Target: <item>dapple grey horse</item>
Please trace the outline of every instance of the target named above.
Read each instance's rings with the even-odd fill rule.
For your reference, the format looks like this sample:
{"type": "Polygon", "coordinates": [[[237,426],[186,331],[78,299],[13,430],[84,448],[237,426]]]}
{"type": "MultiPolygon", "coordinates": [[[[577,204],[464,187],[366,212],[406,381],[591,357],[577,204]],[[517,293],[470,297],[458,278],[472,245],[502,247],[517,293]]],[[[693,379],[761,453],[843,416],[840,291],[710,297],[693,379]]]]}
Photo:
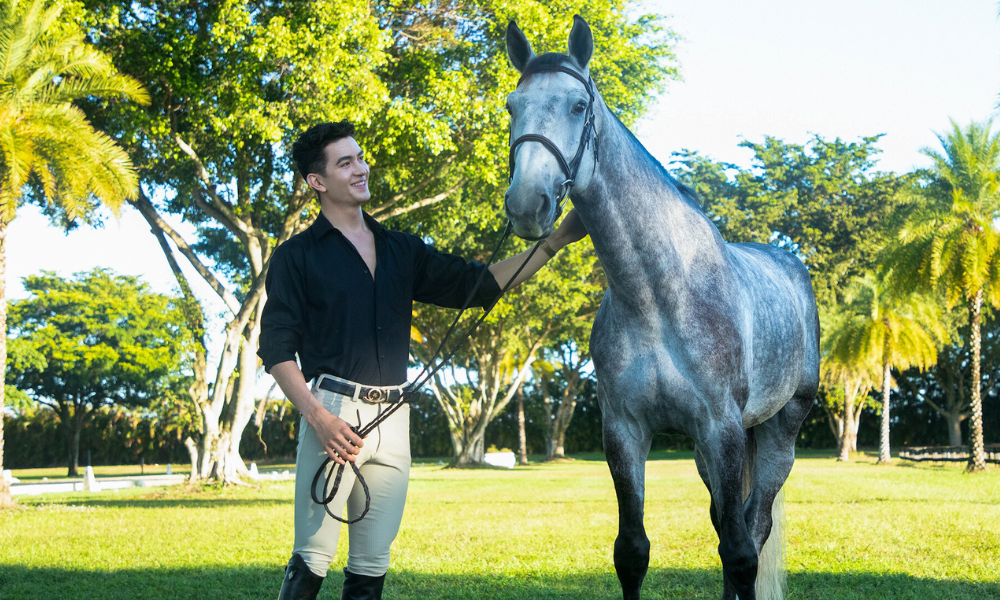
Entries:
{"type": "Polygon", "coordinates": [[[504,206],[518,236],[541,240],[551,232],[567,191],[591,237],[608,279],[608,288],[594,322],[591,343],[603,420],[604,445],[619,504],[619,531],[614,547],[614,562],[625,600],[638,599],[649,560],[650,545],[643,526],[645,462],[654,432],[682,431],[696,440],[696,465],[711,495],[711,520],[718,534],[726,600],[769,600],[782,597],[784,577],[779,493],[793,465],[795,439],[817,391],[819,374],[819,322],[809,275],[800,260],[786,251],[764,244],[728,244],[699,207],[692,193],[673,179],[605,105],[589,77],[588,66],[593,50],[592,31],[578,15],[569,36],[568,53],[536,56],[521,30],[511,21],[506,34],[508,56],[522,78],[506,103],[511,115],[511,179],[504,206]]]}

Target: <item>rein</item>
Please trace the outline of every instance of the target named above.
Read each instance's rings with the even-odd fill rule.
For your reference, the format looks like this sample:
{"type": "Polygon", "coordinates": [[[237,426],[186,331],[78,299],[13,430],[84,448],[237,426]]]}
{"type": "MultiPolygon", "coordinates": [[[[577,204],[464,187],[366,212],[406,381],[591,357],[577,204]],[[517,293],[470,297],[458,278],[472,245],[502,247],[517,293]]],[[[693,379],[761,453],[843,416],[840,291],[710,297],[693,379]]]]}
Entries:
{"type": "MultiPolygon", "coordinates": [[[[583,77],[580,73],[561,64],[541,68],[527,75],[523,75],[518,81],[516,88],[527,78],[538,73],[560,72],[572,76],[583,84],[589,96],[584,125],[577,151],[572,160],[568,162],[559,148],[548,138],[540,134],[532,133],[525,134],[510,142],[508,161],[508,183],[512,180],[515,167],[515,151],[524,142],[534,142],[541,143],[557,160],[567,179],[562,182],[558,199],[556,217],[561,213],[564,201],[575,182],[584,152],[593,138],[594,146],[593,150],[595,163],[599,160],[598,136],[596,130],[594,105],[596,98],[592,79],[583,77]]],[[[513,132],[511,127],[510,138],[513,132]]]]}
{"type": "MultiPolygon", "coordinates": [[[[338,465],[328,456],[317,470],[312,482],[310,490],[313,501],[323,506],[328,515],[340,522],[348,524],[356,523],[363,519],[369,511],[371,502],[370,490],[356,463],[350,460],[338,465]],[[365,507],[361,514],[354,519],[345,519],[333,513],[329,507],[339,490],[346,464],[350,464],[365,493],[365,507]],[[322,498],[317,493],[317,483],[325,476],[322,498]],[[332,463],[336,465],[326,469],[332,463]]],[[[471,303],[485,276],[501,247],[509,237],[513,229],[512,223],[508,220],[505,230],[459,312],[446,332],[436,350],[419,375],[403,391],[400,399],[362,428],[359,414],[359,425],[350,427],[362,440],[411,398],[419,394],[419,389],[433,378],[441,368],[445,366],[490,313],[540,247],[541,242],[536,243],[528,255],[498,295],[471,327],[461,336],[453,350],[432,368],[431,364],[435,362],[443,350],[448,339],[455,330],[462,316],[471,303]]]]}

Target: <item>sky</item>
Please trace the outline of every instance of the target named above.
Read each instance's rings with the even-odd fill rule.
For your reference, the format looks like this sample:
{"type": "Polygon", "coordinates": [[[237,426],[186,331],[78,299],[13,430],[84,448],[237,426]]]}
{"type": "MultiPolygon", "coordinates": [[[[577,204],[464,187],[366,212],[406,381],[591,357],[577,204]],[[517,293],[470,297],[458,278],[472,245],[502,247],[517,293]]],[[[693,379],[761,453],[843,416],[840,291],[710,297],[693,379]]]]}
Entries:
{"type": "MultiPolygon", "coordinates": [[[[882,133],[880,169],[904,172],[929,163],[918,150],[938,143],[933,133],[948,130],[950,117],[960,124],[992,117],[1000,100],[1000,3],[992,0],[768,0],[656,0],[642,3],[640,11],[669,15],[666,24],[683,38],[676,50],[684,80],[671,82],[634,129],[638,137],[663,164],[669,164],[673,152],[689,148],[709,157],[748,167],[751,151],[737,147],[741,140],[761,141],[766,134],[800,145],[815,135],[851,140],[882,133]]],[[[53,226],[32,207],[22,207],[9,229],[6,242],[8,298],[25,297],[20,278],[47,269],[65,277],[100,266],[125,274],[142,276],[155,291],[170,293],[177,288],[171,273],[143,218],[127,206],[118,219],[107,214],[102,230],[83,226],[68,235],[53,226]]],[[[215,294],[205,284],[195,290],[202,299],[211,300],[215,294]]],[[[222,304],[214,301],[209,312],[222,312],[222,304]]]]}

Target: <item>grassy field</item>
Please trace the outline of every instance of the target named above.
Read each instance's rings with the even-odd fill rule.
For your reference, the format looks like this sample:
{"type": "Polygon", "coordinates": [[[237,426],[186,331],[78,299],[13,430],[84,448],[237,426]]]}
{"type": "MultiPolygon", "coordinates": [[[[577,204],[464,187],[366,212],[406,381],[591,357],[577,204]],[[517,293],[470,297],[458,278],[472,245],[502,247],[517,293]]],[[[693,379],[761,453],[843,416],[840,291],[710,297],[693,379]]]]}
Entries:
{"type": "MultiPolygon", "coordinates": [[[[251,488],[133,489],[116,492],[21,497],[24,509],[0,514],[0,595],[1,599],[120,599],[133,598],[224,599],[276,597],[292,541],[292,482],[274,482],[251,488]]],[[[959,465],[875,465],[871,456],[844,465],[823,454],[803,454],[797,462],[786,488],[789,599],[1000,600],[1000,469],[992,465],[985,475],[967,476],[959,465]]],[[[618,517],[613,486],[602,456],[594,455],[559,464],[538,464],[513,470],[447,470],[432,464],[414,466],[404,524],[394,548],[385,599],[511,600],[621,598],[611,558],[618,517]]],[[[689,453],[655,453],[647,465],[646,527],[652,544],[651,566],[644,588],[645,599],[718,599],[721,595],[721,570],[708,513],[708,499],[689,453]]],[[[339,598],[340,570],[346,558],[346,534],[321,598],[339,598]]],[[[44,474],[20,472],[18,477],[41,478],[44,474]]]]}

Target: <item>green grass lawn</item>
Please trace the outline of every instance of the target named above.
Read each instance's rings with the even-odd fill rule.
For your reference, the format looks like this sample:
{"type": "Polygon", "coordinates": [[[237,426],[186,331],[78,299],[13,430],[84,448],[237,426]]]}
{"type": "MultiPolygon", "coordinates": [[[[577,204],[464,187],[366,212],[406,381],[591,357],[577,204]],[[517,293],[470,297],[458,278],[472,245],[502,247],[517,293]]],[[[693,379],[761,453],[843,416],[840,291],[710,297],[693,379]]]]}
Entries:
{"type": "MultiPolygon", "coordinates": [[[[24,509],[0,514],[0,595],[2,599],[100,599],[159,598],[198,599],[275,598],[292,543],[292,482],[224,489],[130,489],[117,492],[20,497],[24,509]]],[[[802,453],[786,486],[787,540],[789,599],[1000,600],[1000,469],[992,465],[987,473],[970,477],[959,465],[906,464],[879,467],[870,456],[843,465],[824,453],[802,453]]],[[[602,456],[588,455],[567,463],[537,464],[512,470],[447,470],[428,462],[414,467],[403,526],[394,548],[385,599],[460,599],[505,600],[621,598],[611,559],[618,515],[612,482],[602,456]]],[[[708,513],[708,496],[697,475],[690,453],[654,453],[647,465],[646,527],[652,544],[651,564],[644,588],[644,599],[718,599],[721,595],[721,570],[708,513]]],[[[321,598],[338,598],[347,535],[341,537],[341,548],[321,598]]]]}

